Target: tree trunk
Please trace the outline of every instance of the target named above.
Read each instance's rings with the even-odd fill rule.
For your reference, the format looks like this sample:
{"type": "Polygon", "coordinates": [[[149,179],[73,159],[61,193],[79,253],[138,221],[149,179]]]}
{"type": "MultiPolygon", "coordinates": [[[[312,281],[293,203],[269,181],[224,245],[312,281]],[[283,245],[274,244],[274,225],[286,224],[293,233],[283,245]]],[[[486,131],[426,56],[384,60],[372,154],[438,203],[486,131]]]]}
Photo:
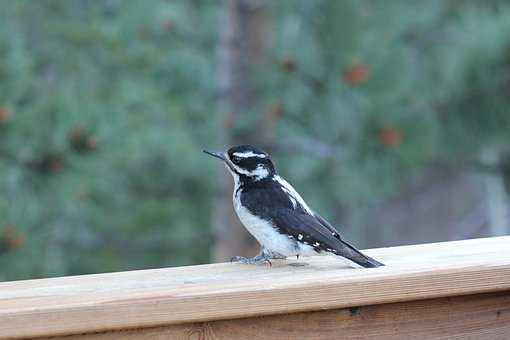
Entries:
{"type": "MultiPolygon", "coordinates": [[[[267,42],[267,8],[259,3],[245,0],[228,0],[223,2],[224,12],[222,23],[221,42],[218,53],[218,82],[219,86],[218,97],[218,112],[220,132],[220,144],[226,147],[230,145],[245,143],[249,142],[256,143],[253,139],[248,140],[238,140],[232,133],[232,128],[243,115],[255,106],[256,100],[251,77],[251,66],[264,62],[267,42]]],[[[215,241],[212,257],[217,261],[225,261],[236,255],[250,256],[255,254],[258,250],[258,245],[252,236],[248,234],[235,215],[232,204],[232,198],[233,182],[226,170],[222,168],[219,175],[220,196],[213,218],[213,225],[215,229],[215,241]]]]}
{"type": "Polygon", "coordinates": [[[489,231],[491,236],[500,236],[508,234],[510,224],[508,220],[509,215],[508,202],[508,197],[505,189],[504,174],[501,170],[501,158],[500,151],[494,148],[486,148],[482,153],[481,161],[489,167],[498,170],[493,172],[486,172],[484,175],[486,186],[486,199],[488,211],[489,231]]]}

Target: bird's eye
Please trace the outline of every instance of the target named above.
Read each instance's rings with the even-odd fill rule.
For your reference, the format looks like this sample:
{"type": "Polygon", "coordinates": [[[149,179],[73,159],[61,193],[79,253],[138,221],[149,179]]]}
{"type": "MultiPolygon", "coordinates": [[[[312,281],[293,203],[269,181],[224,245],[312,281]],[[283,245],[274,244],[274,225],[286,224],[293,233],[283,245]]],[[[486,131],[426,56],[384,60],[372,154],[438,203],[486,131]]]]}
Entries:
{"type": "Polygon", "coordinates": [[[233,155],[232,160],[234,163],[239,163],[241,161],[241,157],[235,156],[234,157],[233,155]]]}

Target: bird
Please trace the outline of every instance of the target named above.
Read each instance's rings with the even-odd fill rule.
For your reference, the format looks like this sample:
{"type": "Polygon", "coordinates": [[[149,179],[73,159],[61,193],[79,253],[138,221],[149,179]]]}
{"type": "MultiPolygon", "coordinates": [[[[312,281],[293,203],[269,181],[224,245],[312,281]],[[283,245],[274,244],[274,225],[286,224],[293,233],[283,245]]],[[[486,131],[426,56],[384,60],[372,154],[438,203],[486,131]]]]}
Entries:
{"type": "Polygon", "coordinates": [[[261,149],[251,145],[238,145],[230,148],[225,152],[202,151],[207,154],[221,160],[233,177],[234,181],[233,200],[233,207],[240,221],[261,246],[260,251],[256,256],[249,258],[235,255],[230,261],[248,264],[260,264],[267,263],[271,264],[271,260],[296,256],[296,258],[309,256],[330,254],[347,259],[362,267],[371,268],[384,266],[384,264],[362,253],[352,245],[344,240],[339,233],[327,220],[311,209],[298,192],[283,178],[279,175],[269,154],[261,149]]]}

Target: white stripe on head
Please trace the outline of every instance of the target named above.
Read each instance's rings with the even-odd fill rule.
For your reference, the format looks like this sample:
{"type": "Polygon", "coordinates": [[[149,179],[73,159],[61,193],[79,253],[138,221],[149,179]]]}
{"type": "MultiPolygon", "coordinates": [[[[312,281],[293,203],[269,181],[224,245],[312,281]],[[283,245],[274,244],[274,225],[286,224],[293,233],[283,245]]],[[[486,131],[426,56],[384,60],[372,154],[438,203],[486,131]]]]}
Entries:
{"type": "Polygon", "coordinates": [[[233,153],[233,155],[239,157],[243,158],[256,157],[261,158],[265,158],[268,156],[264,154],[258,154],[251,152],[253,151],[248,151],[246,152],[237,152],[233,153]]]}
{"type": "Polygon", "coordinates": [[[237,173],[245,175],[249,177],[255,177],[255,180],[259,180],[265,178],[269,175],[269,171],[262,165],[257,166],[256,170],[250,171],[243,169],[236,165],[231,163],[232,166],[237,173]]]}
{"type": "Polygon", "coordinates": [[[251,173],[257,178],[255,179],[259,180],[268,177],[269,173],[269,172],[264,166],[260,165],[251,173]]]}

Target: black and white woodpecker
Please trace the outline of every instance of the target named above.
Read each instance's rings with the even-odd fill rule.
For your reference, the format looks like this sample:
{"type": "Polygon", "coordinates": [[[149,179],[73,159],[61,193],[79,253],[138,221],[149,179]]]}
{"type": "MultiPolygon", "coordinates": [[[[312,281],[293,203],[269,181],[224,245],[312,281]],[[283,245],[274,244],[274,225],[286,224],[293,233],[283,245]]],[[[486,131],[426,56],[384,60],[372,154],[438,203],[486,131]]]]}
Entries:
{"type": "Polygon", "coordinates": [[[291,256],[310,256],[322,254],[331,254],[343,257],[363,267],[369,268],[383,266],[383,264],[363,254],[353,246],[342,239],[336,229],[322,217],[311,209],[295,189],[285,180],[279,176],[269,154],[258,148],[248,145],[233,146],[226,152],[212,152],[204,150],[205,153],[222,160],[234,179],[235,185],[233,196],[233,202],[234,208],[241,222],[261,245],[261,251],[256,257],[249,258],[237,256],[231,260],[249,264],[271,263],[270,259],[284,259],[291,256]]]}

